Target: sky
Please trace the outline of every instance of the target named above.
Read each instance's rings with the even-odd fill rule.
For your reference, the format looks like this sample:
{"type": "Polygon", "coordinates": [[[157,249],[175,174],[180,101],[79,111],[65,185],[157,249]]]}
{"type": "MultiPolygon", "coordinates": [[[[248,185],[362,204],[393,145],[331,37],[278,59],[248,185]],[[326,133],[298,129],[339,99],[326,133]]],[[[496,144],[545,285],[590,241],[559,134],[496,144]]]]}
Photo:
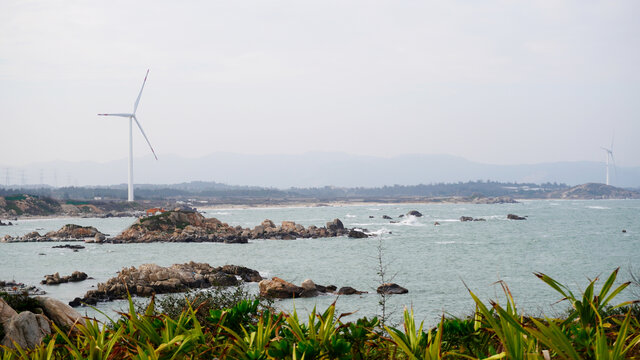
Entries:
{"type": "MultiPolygon", "coordinates": [[[[98,117],[97,112],[130,112],[147,69],[151,69],[137,115],[159,158],[170,155],[194,158],[217,152],[252,154],[297,154],[321,151],[388,157],[404,154],[449,154],[488,164],[521,164],[560,161],[603,161],[613,138],[615,159],[619,166],[640,166],[640,20],[640,1],[627,1],[331,1],[47,1],[0,0],[0,166],[18,166],[55,160],[104,162],[125,158],[128,153],[128,126],[126,118],[98,117]]],[[[134,134],[134,156],[150,156],[150,152],[138,130],[134,134]]]]}

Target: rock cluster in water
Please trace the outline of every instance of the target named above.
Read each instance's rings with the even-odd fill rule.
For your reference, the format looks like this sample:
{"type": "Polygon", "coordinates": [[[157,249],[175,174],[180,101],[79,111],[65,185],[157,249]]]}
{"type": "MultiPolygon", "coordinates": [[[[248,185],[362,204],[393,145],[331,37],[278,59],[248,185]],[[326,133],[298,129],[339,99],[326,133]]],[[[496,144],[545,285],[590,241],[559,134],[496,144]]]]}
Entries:
{"type": "Polygon", "coordinates": [[[16,237],[11,237],[9,234],[0,239],[0,242],[36,242],[59,241],[81,241],[90,242],[87,240],[95,241],[95,239],[105,239],[105,235],[98,231],[95,227],[89,226],[83,226],[72,224],[67,224],[57,231],[52,231],[42,235],[38,232],[34,231],[22,236],[16,237]]]}
{"type": "Polygon", "coordinates": [[[86,227],[70,224],[66,225],[59,230],[42,235],[35,231],[19,237],[4,236],[0,242],[75,241],[83,241],[87,243],[100,243],[104,242],[121,243],[178,242],[207,242],[246,243],[251,239],[276,239],[289,240],[299,238],[320,238],[347,235],[349,231],[338,218],[326,224],[325,228],[313,225],[305,227],[292,221],[284,221],[279,225],[268,219],[253,228],[233,227],[215,218],[206,218],[195,210],[175,210],[152,216],[144,216],[137,219],[134,224],[115,237],[110,238],[93,227],[86,227]]]}
{"type": "Polygon", "coordinates": [[[88,275],[86,273],[78,271],[74,271],[71,275],[61,277],[59,273],[57,272],[54,274],[44,276],[45,279],[41,281],[41,284],[46,285],[55,285],[63,283],[72,282],[79,282],[87,279],[88,275]]]}
{"type": "Polygon", "coordinates": [[[508,214],[507,217],[507,219],[512,220],[526,220],[526,217],[522,217],[514,214],[508,214]]]}
{"type": "Polygon", "coordinates": [[[301,238],[333,237],[348,234],[339,218],[327,223],[325,228],[312,225],[306,228],[292,221],[283,221],[281,225],[277,226],[270,220],[265,220],[259,225],[252,228],[233,227],[215,218],[206,218],[201,214],[195,211],[169,211],[159,215],[148,217],[141,217],[130,227],[117,236],[108,240],[118,243],[167,241],[165,242],[209,242],[246,243],[250,239],[282,239],[287,240],[301,238]]]}
{"type": "Polygon", "coordinates": [[[384,283],[377,288],[377,293],[382,294],[404,294],[409,293],[407,289],[395,283],[384,283]]]}
{"type": "Polygon", "coordinates": [[[333,285],[326,286],[315,284],[312,280],[308,279],[304,280],[300,286],[294,284],[286,281],[278,277],[273,277],[273,278],[260,281],[259,286],[260,295],[269,298],[289,298],[312,297],[322,294],[350,295],[367,293],[364,291],[359,291],[349,287],[343,287],[339,289],[333,285]]]}
{"type": "Polygon", "coordinates": [[[39,295],[43,295],[47,293],[43,290],[34,286],[24,285],[26,284],[13,281],[0,281],[0,292],[11,294],[16,294],[39,295]]]}
{"type": "Polygon", "coordinates": [[[91,290],[86,293],[83,299],[77,298],[70,302],[70,306],[79,306],[82,302],[93,305],[100,301],[107,301],[127,298],[127,290],[131,295],[148,296],[156,294],[182,292],[188,289],[203,288],[214,286],[227,286],[238,285],[240,281],[251,282],[257,282],[263,279],[257,271],[242,266],[228,265],[220,267],[213,267],[205,263],[190,262],[183,264],[175,264],[169,267],[164,267],[154,264],[144,264],[137,267],[123,268],[116,277],[110,279],[106,282],[98,284],[97,290],[91,290]]]}
{"type": "Polygon", "coordinates": [[[475,218],[468,216],[461,216],[460,219],[461,222],[474,221],[486,221],[486,219],[482,218],[475,218]]]}

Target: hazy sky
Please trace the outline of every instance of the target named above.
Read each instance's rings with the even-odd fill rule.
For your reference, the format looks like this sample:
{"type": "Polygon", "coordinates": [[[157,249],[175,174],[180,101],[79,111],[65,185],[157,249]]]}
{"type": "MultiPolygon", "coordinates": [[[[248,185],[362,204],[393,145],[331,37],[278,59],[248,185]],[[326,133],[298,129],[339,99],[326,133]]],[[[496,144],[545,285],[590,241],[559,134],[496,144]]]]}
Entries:
{"type": "MultiPolygon", "coordinates": [[[[100,112],[130,112],[147,68],[152,69],[137,114],[159,157],[170,154],[194,157],[214,152],[261,153],[301,153],[309,151],[333,151],[382,156],[411,153],[456,155],[484,163],[507,164],[573,160],[605,161],[601,146],[607,146],[615,133],[614,153],[619,166],[640,166],[640,1],[620,1],[232,1],[1,1],[0,9],[0,165],[17,166],[49,160],[112,160],[127,157],[128,132],[127,119],[97,117],[100,112]]],[[[136,157],[151,154],[138,131],[134,139],[136,157]]]]}

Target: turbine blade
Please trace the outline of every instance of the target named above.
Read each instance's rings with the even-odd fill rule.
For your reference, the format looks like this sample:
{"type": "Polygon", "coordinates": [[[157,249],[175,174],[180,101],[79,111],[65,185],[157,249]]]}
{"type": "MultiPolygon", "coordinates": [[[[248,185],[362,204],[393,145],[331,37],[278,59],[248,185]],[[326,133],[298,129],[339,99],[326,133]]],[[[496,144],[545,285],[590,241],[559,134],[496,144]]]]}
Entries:
{"type": "Polygon", "coordinates": [[[146,135],[139,122],[135,115],[132,116],[139,128],[143,136],[147,142],[156,160],[158,160],[158,159],[153,148],[152,147],[149,140],[146,135]]]}
{"type": "Polygon", "coordinates": [[[609,149],[611,150],[609,151],[613,151],[614,138],[613,134],[612,136],[611,145],[609,149]]]}
{"type": "Polygon", "coordinates": [[[134,105],[133,114],[135,115],[137,109],[141,96],[143,90],[148,76],[149,70],[147,70],[142,86],[139,94],[136,100],[134,105]]]}
{"type": "Polygon", "coordinates": [[[134,115],[132,114],[119,113],[116,113],[112,114],[96,114],[99,116],[113,116],[124,117],[128,118],[134,115]]]}

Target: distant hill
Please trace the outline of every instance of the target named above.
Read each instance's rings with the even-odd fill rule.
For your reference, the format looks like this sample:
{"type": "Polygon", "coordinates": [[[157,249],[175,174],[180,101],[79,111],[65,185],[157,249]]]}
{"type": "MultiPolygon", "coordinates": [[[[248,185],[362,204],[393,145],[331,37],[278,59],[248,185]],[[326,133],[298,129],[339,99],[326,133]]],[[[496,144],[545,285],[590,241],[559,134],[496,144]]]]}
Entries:
{"type": "MultiPolygon", "coordinates": [[[[63,211],[69,213],[93,213],[98,214],[116,211],[140,210],[152,206],[171,206],[182,203],[197,206],[204,204],[273,205],[283,205],[295,203],[354,202],[458,202],[481,203],[511,202],[515,199],[635,199],[640,198],[639,192],[619,188],[602,184],[590,183],[572,187],[565,184],[501,183],[497,182],[474,181],[462,183],[403,185],[376,187],[326,187],[280,189],[256,187],[224,185],[213,182],[199,182],[168,185],[138,185],[136,203],[124,202],[127,195],[126,187],[121,185],[105,187],[82,187],[0,190],[0,208],[0,215],[13,209],[12,215],[19,215],[17,204],[41,202],[54,198],[59,201],[63,211]],[[23,195],[24,191],[33,195],[23,195]],[[3,199],[12,199],[13,203],[3,199]]],[[[35,214],[35,212],[19,208],[25,214],[35,214]]],[[[38,208],[34,204],[31,208],[38,208]]]]}
{"type": "MultiPolygon", "coordinates": [[[[190,182],[196,180],[228,184],[278,188],[335,186],[340,187],[379,187],[383,186],[466,182],[476,180],[525,183],[565,183],[571,185],[604,182],[606,165],[602,162],[565,162],[522,165],[493,165],[474,162],[458,157],[446,155],[404,155],[387,158],[336,153],[313,152],[297,155],[248,155],[228,153],[217,153],[195,158],[186,158],[168,155],[162,157],[157,161],[150,156],[135,159],[135,182],[142,184],[173,184],[190,182]]],[[[39,183],[41,173],[45,183],[54,184],[58,186],[81,185],[110,185],[126,183],[127,173],[126,159],[106,163],[86,162],[77,163],[63,162],[32,164],[23,169],[13,168],[11,185],[20,183],[20,174],[25,170],[27,184],[39,183]]],[[[640,187],[640,167],[627,168],[619,167],[616,172],[612,171],[612,185],[620,187],[640,187]]]]}
{"type": "Polygon", "coordinates": [[[588,183],[573,187],[567,190],[554,191],[549,194],[549,198],[570,199],[640,199],[640,193],[635,191],[631,191],[603,184],[595,183],[588,183]]]}
{"type": "Polygon", "coordinates": [[[51,215],[61,212],[62,208],[59,202],[51,198],[22,194],[18,194],[10,196],[0,196],[0,216],[5,217],[10,217],[24,215],[51,215]]]}

